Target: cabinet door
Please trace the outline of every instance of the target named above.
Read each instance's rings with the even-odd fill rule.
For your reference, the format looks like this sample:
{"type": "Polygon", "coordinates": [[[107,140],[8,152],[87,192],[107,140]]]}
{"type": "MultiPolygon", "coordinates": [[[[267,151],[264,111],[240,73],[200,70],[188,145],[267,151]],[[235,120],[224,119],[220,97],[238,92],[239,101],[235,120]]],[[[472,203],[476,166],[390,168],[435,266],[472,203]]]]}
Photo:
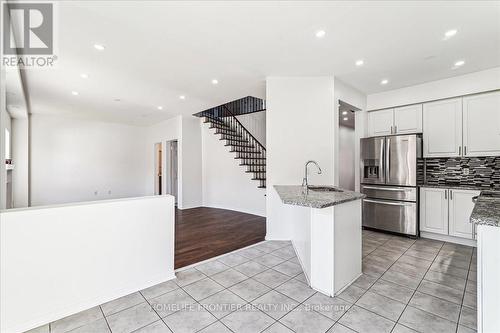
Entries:
{"type": "Polygon", "coordinates": [[[489,93],[471,96],[463,98],[463,125],[464,131],[463,135],[464,143],[464,156],[500,156],[500,92],[489,93]]]}
{"type": "Polygon", "coordinates": [[[392,134],[393,120],[393,109],[387,109],[389,110],[373,111],[368,113],[369,136],[377,136],[388,135],[392,134]]]}
{"type": "Polygon", "coordinates": [[[449,189],[449,235],[464,238],[472,239],[472,228],[473,226],[470,222],[470,216],[474,207],[472,200],[473,197],[479,195],[480,191],[460,190],[453,190],[449,189]]]}
{"type": "Polygon", "coordinates": [[[394,108],[394,121],[395,131],[397,134],[420,133],[422,132],[422,103],[417,105],[412,105],[404,107],[394,108]]]}
{"type": "Polygon", "coordinates": [[[426,103],[423,106],[423,131],[424,157],[454,157],[461,156],[462,150],[462,98],[456,98],[436,102],[426,103]]]}
{"type": "Polygon", "coordinates": [[[449,190],[434,188],[421,188],[420,191],[421,196],[420,199],[420,230],[423,231],[441,234],[448,234],[448,206],[447,191],[449,190]]]}

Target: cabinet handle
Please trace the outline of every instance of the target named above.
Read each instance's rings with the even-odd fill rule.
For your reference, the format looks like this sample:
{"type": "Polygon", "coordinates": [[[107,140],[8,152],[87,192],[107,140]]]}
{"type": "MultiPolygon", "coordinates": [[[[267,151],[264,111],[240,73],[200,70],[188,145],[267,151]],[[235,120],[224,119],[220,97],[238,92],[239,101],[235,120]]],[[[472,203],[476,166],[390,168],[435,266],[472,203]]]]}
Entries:
{"type": "Polygon", "coordinates": [[[394,134],[397,134],[397,127],[395,124],[394,129],[394,134]]]}
{"type": "Polygon", "coordinates": [[[450,200],[453,200],[452,190],[450,190],[450,200]]]}
{"type": "Polygon", "coordinates": [[[468,147],[464,146],[464,155],[467,155],[467,148],[468,147]]]}
{"type": "Polygon", "coordinates": [[[393,127],[391,124],[390,133],[391,134],[393,134],[393,127]]]}
{"type": "Polygon", "coordinates": [[[447,200],[447,194],[448,190],[445,190],[444,195],[445,193],[445,200],[447,200]]]}
{"type": "Polygon", "coordinates": [[[459,146],[458,156],[459,155],[460,157],[461,153],[461,146],[459,146]]]}

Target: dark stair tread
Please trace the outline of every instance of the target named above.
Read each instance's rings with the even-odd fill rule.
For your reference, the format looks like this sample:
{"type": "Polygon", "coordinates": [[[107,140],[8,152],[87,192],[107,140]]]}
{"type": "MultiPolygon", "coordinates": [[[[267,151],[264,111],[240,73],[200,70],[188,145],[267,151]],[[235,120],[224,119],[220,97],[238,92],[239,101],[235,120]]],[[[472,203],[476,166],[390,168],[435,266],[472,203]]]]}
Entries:
{"type": "Polygon", "coordinates": [[[252,145],[248,145],[234,144],[225,144],[224,146],[242,147],[253,148],[254,148],[256,147],[252,145]]]}
{"type": "Polygon", "coordinates": [[[264,160],[267,158],[263,157],[236,157],[233,159],[240,159],[255,160],[264,160]]]}
{"type": "Polygon", "coordinates": [[[267,187],[265,186],[258,186],[258,188],[266,189],[265,188],[267,187]]]}
{"type": "Polygon", "coordinates": [[[266,166],[266,164],[257,164],[253,163],[255,164],[243,163],[238,165],[243,166],[260,166],[258,167],[262,166],[266,166]]]}
{"type": "Polygon", "coordinates": [[[238,139],[224,138],[225,137],[218,139],[220,140],[225,140],[235,142],[248,142],[248,140],[242,139],[238,139]]]}
{"type": "Polygon", "coordinates": [[[265,180],[267,179],[265,178],[252,178],[252,180],[266,181],[265,180]]]}

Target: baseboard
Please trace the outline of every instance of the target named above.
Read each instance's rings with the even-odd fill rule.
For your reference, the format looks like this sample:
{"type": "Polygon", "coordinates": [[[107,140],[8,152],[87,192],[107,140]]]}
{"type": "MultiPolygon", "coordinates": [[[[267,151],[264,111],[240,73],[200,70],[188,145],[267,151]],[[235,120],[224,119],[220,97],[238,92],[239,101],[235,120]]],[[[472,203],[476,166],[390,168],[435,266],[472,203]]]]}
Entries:
{"type": "Polygon", "coordinates": [[[61,304],[50,309],[46,309],[43,313],[39,314],[36,318],[20,323],[15,324],[8,328],[9,332],[25,332],[27,331],[66,317],[94,307],[110,301],[130,294],[169,280],[175,279],[175,274],[168,276],[166,279],[163,273],[159,275],[138,286],[139,285],[133,285],[122,286],[104,294],[89,298],[84,298],[77,300],[71,304],[61,304]]]}
{"type": "Polygon", "coordinates": [[[452,236],[433,233],[429,232],[421,231],[420,234],[421,238],[425,238],[453,243],[463,245],[475,247],[477,247],[477,241],[475,240],[458,237],[452,236]]]}

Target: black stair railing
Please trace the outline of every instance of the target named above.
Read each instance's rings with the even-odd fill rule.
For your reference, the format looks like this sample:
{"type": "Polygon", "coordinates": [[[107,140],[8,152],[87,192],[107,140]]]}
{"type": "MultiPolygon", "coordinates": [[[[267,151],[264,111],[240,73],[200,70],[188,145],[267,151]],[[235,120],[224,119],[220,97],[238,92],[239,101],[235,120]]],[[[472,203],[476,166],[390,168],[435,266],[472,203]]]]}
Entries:
{"type": "MultiPolygon", "coordinates": [[[[231,109],[235,110],[240,110],[248,106],[248,100],[243,99],[225,104],[215,108],[201,112],[195,115],[205,118],[205,122],[209,122],[212,128],[216,128],[216,134],[221,134],[221,140],[226,140],[226,146],[231,146],[231,152],[234,152],[236,155],[235,159],[241,160],[240,165],[247,167],[247,173],[253,173],[253,180],[259,181],[259,188],[266,188],[266,149],[259,140],[252,135],[238,119],[231,109]],[[245,103],[243,106],[237,103],[245,103]],[[227,105],[231,106],[230,109],[227,105]]],[[[256,108],[261,107],[257,104],[256,108]]]]}

